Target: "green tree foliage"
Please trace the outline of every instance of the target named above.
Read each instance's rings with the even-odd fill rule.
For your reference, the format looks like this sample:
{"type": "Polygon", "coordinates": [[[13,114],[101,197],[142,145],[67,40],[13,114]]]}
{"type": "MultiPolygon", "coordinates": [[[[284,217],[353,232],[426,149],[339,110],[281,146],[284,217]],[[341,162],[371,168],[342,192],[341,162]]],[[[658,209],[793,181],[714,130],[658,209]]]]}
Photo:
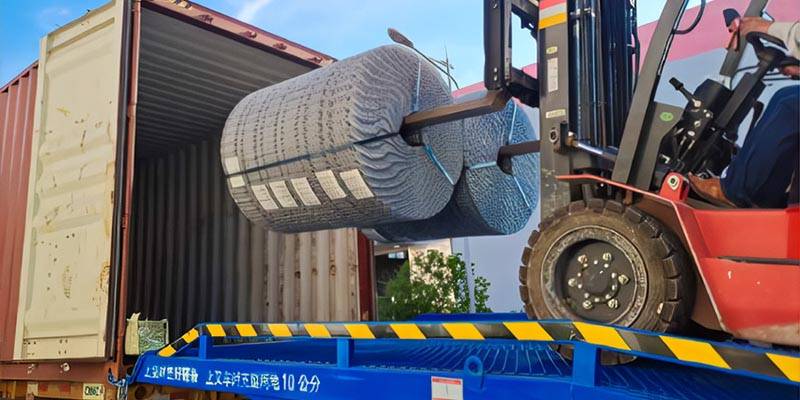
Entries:
{"type": "MultiPolygon", "coordinates": [[[[387,283],[386,296],[380,300],[379,306],[380,318],[384,320],[407,320],[424,313],[465,313],[469,311],[469,302],[466,267],[459,254],[447,256],[438,251],[430,250],[423,256],[417,256],[414,260],[415,269],[413,274],[408,261],[401,267],[396,276],[387,283]]],[[[475,276],[475,303],[477,312],[492,312],[487,306],[489,282],[485,277],[475,276]]]]}

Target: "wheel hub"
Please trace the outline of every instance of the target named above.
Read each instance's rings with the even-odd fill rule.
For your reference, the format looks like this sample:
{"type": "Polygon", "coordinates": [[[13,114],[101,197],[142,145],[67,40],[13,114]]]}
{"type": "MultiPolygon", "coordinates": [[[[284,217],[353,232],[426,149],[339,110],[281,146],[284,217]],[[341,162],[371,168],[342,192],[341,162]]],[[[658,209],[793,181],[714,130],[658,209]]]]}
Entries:
{"type": "MultiPolygon", "coordinates": [[[[627,285],[630,280],[627,274],[615,272],[618,269],[625,269],[623,264],[623,268],[615,268],[611,254],[607,252],[603,257],[603,261],[591,260],[587,263],[579,263],[582,270],[568,280],[568,286],[582,292],[584,298],[587,299],[593,298],[591,302],[596,303],[604,302],[612,308],[617,308],[618,304],[616,297],[619,294],[621,286],[627,285]]],[[[584,254],[577,258],[587,258],[584,254]]]]}
{"type": "Polygon", "coordinates": [[[634,306],[641,302],[642,292],[637,293],[637,282],[642,283],[641,270],[638,274],[631,259],[641,260],[627,240],[617,234],[588,228],[567,234],[556,247],[560,248],[559,255],[553,254],[553,282],[556,297],[561,299],[566,311],[579,319],[610,323],[626,324],[638,312],[634,306]]]}
{"type": "Polygon", "coordinates": [[[587,294],[596,295],[605,294],[610,288],[612,286],[611,281],[611,275],[607,269],[608,267],[603,268],[597,265],[590,265],[584,269],[582,276],[578,277],[579,280],[582,284],[583,289],[587,294]]]}

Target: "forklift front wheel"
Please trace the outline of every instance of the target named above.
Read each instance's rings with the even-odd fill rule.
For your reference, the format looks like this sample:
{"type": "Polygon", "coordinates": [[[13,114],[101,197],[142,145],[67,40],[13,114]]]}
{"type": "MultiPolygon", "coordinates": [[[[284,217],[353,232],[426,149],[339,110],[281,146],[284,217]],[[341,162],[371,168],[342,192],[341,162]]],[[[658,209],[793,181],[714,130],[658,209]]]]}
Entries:
{"type": "Polygon", "coordinates": [[[592,198],[588,203],[583,201],[574,202],[540,223],[540,231],[534,231],[523,254],[520,270],[520,293],[529,318],[585,320],[660,332],[679,332],[688,322],[693,305],[695,291],[694,276],[690,262],[679,240],[658,221],[634,207],[627,207],[618,202],[592,198]]]}

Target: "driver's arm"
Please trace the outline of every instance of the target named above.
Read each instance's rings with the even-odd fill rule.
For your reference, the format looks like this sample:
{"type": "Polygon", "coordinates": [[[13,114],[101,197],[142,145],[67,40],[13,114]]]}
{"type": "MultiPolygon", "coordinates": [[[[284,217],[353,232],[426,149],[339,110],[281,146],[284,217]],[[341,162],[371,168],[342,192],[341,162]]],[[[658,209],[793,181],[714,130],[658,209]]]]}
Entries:
{"type": "Polygon", "coordinates": [[[791,55],[796,58],[800,59],[800,22],[772,22],[769,26],[767,33],[783,41],[791,55]]]}

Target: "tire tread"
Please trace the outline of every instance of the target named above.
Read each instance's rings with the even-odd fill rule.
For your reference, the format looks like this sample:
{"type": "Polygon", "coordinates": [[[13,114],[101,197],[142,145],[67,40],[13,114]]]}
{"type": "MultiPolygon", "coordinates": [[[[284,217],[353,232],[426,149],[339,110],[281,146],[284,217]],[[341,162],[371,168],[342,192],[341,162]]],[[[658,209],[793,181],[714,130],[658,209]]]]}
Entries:
{"type": "Polygon", "coordinates": [[[584,213],[588,210],[614,216],[621,216],[634,225],[634,229],[649,238],[648,247],[652,248],[660,258],[664,270],[666,298],[654,326],[645,328],[659,332],[676,332],[687,326],[694,302],[694,273],[687,255],[677,237],[654,218],[646,214],[634,206],[626,206],[616,201],[591,198],[588,202],[576,201],[554,212],[550,217],[543,219],[537,231],[532,232],[522,256],[522,265],[519,270],[520,295],[529,318],[537,318],[529,288],[531,285],[528,281],[529,267],[537,244],[541,239],[543,231],[551,227],[556,220],[568,215],[584,213]]]}

